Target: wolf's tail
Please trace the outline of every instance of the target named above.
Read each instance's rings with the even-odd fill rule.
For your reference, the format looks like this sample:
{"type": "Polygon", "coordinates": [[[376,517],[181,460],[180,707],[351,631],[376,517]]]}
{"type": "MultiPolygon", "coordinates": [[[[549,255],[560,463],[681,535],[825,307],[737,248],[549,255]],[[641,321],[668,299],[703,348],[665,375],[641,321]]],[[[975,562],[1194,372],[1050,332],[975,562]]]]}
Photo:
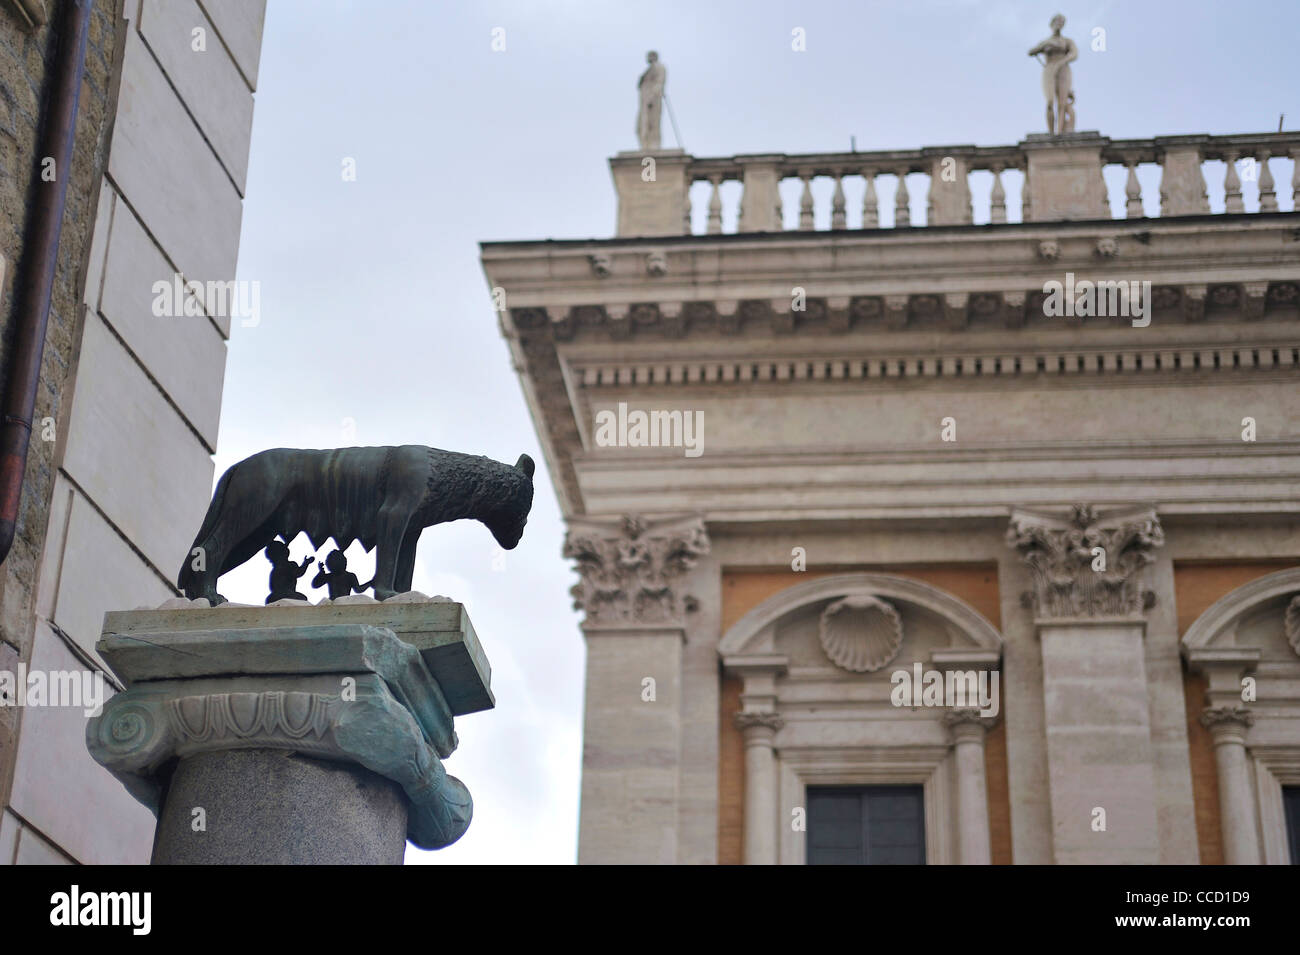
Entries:
{"type": "MultiPolygon", "coordinates": [[[[191,546],[190,552],[186,554],[177,578],[177,586],[185,594],[192,597],[190,590],[196,572],[193,567],[194,550],[202,545],[212,533],[223,511],[224,498],[227,487],[238,466],[236,463],[227,470],[218,483],[202,524],[191,546]]],[[[205,563],[208,558],[204,555],[205,563]]]]}

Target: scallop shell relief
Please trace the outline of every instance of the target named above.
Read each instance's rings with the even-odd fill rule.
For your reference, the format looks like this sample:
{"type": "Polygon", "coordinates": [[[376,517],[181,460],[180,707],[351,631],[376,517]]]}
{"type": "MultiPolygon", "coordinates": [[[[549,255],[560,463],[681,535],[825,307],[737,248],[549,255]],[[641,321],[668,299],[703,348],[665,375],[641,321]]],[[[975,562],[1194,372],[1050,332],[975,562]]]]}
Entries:
{"type": "Polygon", "coordinates": [[[888,664],[896,655],[903,641],[903,629],[899,614],[891,605],[873,596],[856,595],[843,598],[829,605],[821,615],[819,632],[820,642],[828,658],[839,667],[854,672],[873,672],[888,664]]]}

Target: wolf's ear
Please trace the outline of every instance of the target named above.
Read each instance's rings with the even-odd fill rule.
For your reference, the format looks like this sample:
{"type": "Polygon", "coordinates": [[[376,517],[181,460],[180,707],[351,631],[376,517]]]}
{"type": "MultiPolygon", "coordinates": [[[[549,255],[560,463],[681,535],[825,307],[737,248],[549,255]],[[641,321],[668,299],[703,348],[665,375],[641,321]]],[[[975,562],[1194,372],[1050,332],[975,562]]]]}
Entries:
{"type": "Polygon", "coordinates": [[[519,470],[526,474],[525,475],[531,479],[534,475],[535,465],[533,459],[526,454],[521,454],[515,466],[519,470]]]}

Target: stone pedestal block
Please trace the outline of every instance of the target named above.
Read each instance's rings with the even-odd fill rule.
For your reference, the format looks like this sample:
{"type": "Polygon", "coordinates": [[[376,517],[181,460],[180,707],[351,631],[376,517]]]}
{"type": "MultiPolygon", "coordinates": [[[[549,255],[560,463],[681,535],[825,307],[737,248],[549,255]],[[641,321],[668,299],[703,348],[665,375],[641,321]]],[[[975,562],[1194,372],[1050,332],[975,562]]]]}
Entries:
{"type": "Polygon", "coordinates": [[[783,230],[781,199],[779,189],[781,179],[780,164],[784,157],[777,155],[748,155],[735,157],[743,170],[743,188],[738,223],[738,232],[778,232],[783,230]]]}
{"type": "Polygon", "coordinates": [[[1160,187],[1161,217],[1204,215],[1210,213],[1207,190],[1202,169],[1202,153],[1200,144],[1176,145],[1166,145],[1162,165],[1162,175],[1160,187]]]}
{"type": "Polygon", "coordinates": [[[1079,132],[1061,135],[1033,134],[1020,144],[1028,158],[1028,196],[1034,221],[1092,220],[1109,219],[1111,215],[1102,173],[1102,149],[1109,141],[1095,132],[1079,132]]]}
{"type": "Polygon", "coordinates": [[[457,840],[470,825],[473,803],[463,783],[447,774],[442,762],[457,746],[452,714],[492,706],[485,659],[461,606],[451,601],[344,601],[259,608],[180,606],[107,615],[98,651],[126,686],[86,727],[89,752],[159,817],[154,863],[331,863],[400,864],[407,839],[421,848],[441,848],[457,840]],[[368,617],[386,623],[376,627],[359,621],[368,617]]]}
{"type": "Polygon", "coordinates": [[[683,235],[689,231],[686,222],[690,182],[688,172],[692,158],[679,149],[643,152],[621,152],[609,161],[618,199],[617,236],[650,236],[683,235]]]}
{"type": "Polygon", "coordinates": [[[929,172],[930,182],[927,207],[927,225],[936,226],[971,224],[973,220],[969,176],[970,169],[965,157],[944,152],[927,150],[934,153],[929,172]]]}

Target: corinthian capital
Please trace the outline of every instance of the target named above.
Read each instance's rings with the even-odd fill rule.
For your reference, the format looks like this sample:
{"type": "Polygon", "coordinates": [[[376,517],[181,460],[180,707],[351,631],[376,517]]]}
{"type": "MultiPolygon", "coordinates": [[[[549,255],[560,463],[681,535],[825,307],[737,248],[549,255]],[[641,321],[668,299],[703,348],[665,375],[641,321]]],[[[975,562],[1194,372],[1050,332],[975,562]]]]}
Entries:
{"type": "Polygon", "coordinates": [[[1141,589],[1139,571],[1154,560],[1154,549],[1164,544],[1163,530],[1153,508],[1128,509],[1099,513],[1091,505],[1075,505],[1068,516],[1018,510],[1013,512],[1006,536],[1007,544],[1017,549],[1032,570],[1034,587],[1028,597],[1038,616],[1045,618],[1092,616],[1130,615],[1152,606],[1155,594],[1141,589]]]}
{"type": "Polygon", "coordinates": [[[570,527],[562,555],[575,560],[581,580],[571,589],[575,608],[586,612],[585,626],[683,625],[686,611],[692,609],[693,599],[682,592],[683,577],[695,566],[700,556],[709,552],[709,539],[702,520],[697,517],[651,522],[630,515],[614,521],[585,521],[570,527]]]}

